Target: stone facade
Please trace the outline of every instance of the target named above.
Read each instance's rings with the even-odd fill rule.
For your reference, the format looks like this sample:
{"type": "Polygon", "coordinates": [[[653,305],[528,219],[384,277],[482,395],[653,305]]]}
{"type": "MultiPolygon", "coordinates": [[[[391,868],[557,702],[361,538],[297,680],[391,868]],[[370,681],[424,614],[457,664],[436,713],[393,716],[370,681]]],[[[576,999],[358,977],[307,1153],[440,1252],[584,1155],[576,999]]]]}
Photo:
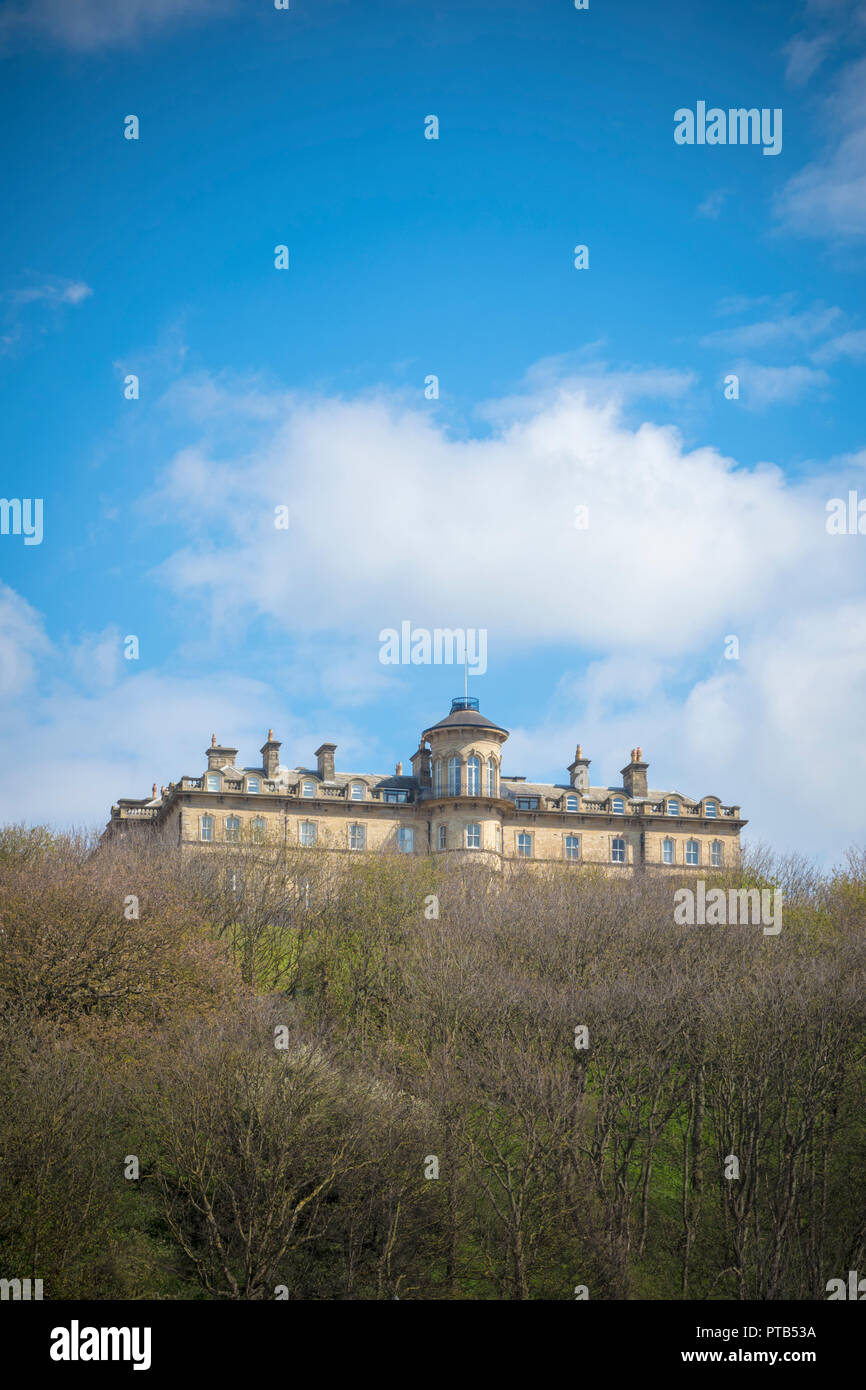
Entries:
{"type": "Polygon", "coordinates": [[[236,748],[211,741],[205,771],[197,777],[186,776],[142,801],[122,799],[113,808],[105,836],[112,838],[151,829],[175,843],[202,849],[221,844],[266,843],[294,848],[305,846],[335,853],[378,851],[452,855],[484,862],[497,869],[521,864],[604,865],[615,874],[645,867],[660,870],[730,868],[739,860],[740,810],[710,795],[695,799],[676,791],[650,790],[641,748],[633,749],[617,786],[593,786],[580,744],[563,783],[541,783],[501,772],[502,750],[509,733],[479,712],[477,699],[453,700],[450,714],[423,732],[408,776],[399,762],[393,775],[336,772],[334,744],[323,743],[316,752],[317,768],[285,768],[279,761],[280,744],[270,730],[258,766],[238,767],[236,748]]]}

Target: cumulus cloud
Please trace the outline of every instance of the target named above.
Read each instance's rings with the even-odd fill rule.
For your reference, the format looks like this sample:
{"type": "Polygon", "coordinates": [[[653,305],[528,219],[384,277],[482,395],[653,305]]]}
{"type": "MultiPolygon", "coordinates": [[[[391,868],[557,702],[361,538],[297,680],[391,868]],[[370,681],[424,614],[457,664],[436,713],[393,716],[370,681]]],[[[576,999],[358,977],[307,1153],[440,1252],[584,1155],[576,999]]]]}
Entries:
{"type": "MultiPolygon", "coordinates": [[[[217,627],[259,615],[295,633],[338,630],[375,634],[407,617],[426,626],[483,626],[496,629],[513,649],[550,641],[671,652],[685,651],[733,610],[752,611],[764,602],[767,584],[803,585],[801,543],[820,569],[837,565],[808,487],[791,488],[778,468],[743,469],[708,446],[689,450],[671,425],[625,423],[622,403],[601,403],[580,383],[518,409],[512,397],[501,425],[485,438],[452,438],[428,413],[386,400],[279,399],[279,414],[259,427],[257,443],[227,461],[216,424],[171,460],[152,507],[187,527],[189,542],[158,566],[158,579],[185,599],[203,603],[217,627]],[[289,507],[290,529],[275,529],[275,507],[289,507]],[[683,575],[701,574],[700,585],[683,595],[683,575]],[[588,507],[589,526],[580,530],[580,506],[588,507]]],[[[824,382],[823,374],[804,367],[793,375],[747,377],[747,389],[779,398],[824,382]]]]}
{"type": "MultiPolygon", "coordinates": [[[[375,746],[358,732],[359,709],[402,686],[406,672],[379,665],[379,631],[408,619],[417,627],[486,627],[490,681],[507,694],[509,673],[536,656],[562,673],[556,689],[540,690],[533,720],[515,728],[506,700],[492,712],[512,727],[508,770],[560,781],[578,738],[587,747],[598,781],[612,783],[636,742],[651,755],[651,784],[740,803],[759,837],[830,857],[866,834],[866,815],[852,769],[863,763],[862,709],[866,687],[866,587],[861,536],[828,536],[825,504],[862,481],[864,451],[855,451],[791,480],[772,462],[746,468],[709,446],[689,447],[672,426],[638,413],[628,390],[604,402],[599,380],[551,383],[511,398],[500,419],[493,403],[480,436],[454,434],[429,409],[377,394],[361,399],[296,396],[247,381],[200,379],[189,389],[185,435],[195,420],[198,436],[167,460],[160,486],[139,504],[155,527],[185,528],[187,540],[159,563],[156,577],[179,600],[193,644],[163,673],[118,660],[119,631],[48,643],[37,613],[6,591],[6,697],[0,729],[5,814],[100,820],[119,794],[147,795],[151,784],[199,770],[210,731],[237,743],[250,761],[270,724],[284,723],[284,761],[305,765],[322,739],[336,740],[346,770],[385,770],[414,748],[375,746]],[[739,661],[724,660],[725,638],[734,633],[740,644],[739,661]],[[289,507],[289,530],[274,526],[274,508],[289,507]],[[577,506],[588,506],[588,528],[574,527],[577,506]]],[[[172,418],[183,415],[185,391],[174,388],[172,418]]]]}

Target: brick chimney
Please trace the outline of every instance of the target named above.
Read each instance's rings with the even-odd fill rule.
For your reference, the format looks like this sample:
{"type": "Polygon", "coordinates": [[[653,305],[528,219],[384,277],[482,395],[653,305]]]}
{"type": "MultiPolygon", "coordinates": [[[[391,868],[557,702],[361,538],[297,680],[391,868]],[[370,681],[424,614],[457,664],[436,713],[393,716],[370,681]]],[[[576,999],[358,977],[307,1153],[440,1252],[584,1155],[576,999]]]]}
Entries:
{"type": "Polygon", "coordinates": [[[411,760],[413,774],[421,787],[431,788],[432,784],[431,765],[431,750],[422,742],[411,760]]]}
{"type": "Polygon", "coordinates": [[[589,768],[591,760],[583,757],[581,745],[577,744],[575,758],[568,768],[571,784],[576,789],[584,791],[589,788],[589,768]]]}
{"type": "Polygon", "coordinates": [[[269,729],[267,741],[263,745],[261,749],[262,763],[266,778],[271,779],[277,776],[279,765],[279,752],[281,745],[280,741],[275,740],[273,729],[269,729]]]}
{"type": "Polygon", "coordinates": [[[323,743],[316,751],[318,774],[321,780],[331,782],[335,777],[335,764],[334,755],[337,745],[330,743],[323,743]]]}
{"type": "Polygon", "coordinates": [[[218,770],[229,764],[234,764],[238,752],[237,748],[217,745],[215,733],[211,741],[211,745],[207,752],[208,770],[218,770]]]}
{"type": "Polygon", "coordinates": [[[642,749],[639,747],[631,750],[631,761],[621,772],[624,788],[628,796],[632,798],[642,798],[648,795],[647,775],[648,765],[642,758],[642,749]]]}

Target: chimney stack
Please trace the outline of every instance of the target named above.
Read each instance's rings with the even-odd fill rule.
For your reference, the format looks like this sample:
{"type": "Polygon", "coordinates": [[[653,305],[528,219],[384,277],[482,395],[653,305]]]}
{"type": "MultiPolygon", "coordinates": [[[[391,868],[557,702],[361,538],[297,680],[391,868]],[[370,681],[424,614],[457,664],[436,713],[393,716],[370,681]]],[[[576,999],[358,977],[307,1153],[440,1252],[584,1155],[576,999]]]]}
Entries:
{"type": "Polygon", "coordinates": [[[334,755],[337,745],[330,743],[323,743],[316,751],[318,774],[322,781],[331,782],[335,780],[335,764],[334,755]]]}
{"type": "Polygon", "coordinates": [[[211,745],[207,752],[208,770],[219,770],[225,766],[234,763],[238,752],[237,748],[226,746],[217,745],[215,733],[211,741],[211,745]]]}
{"type": "Polygon", "coordinates": [[[591,760],[583,757],[581,744],[577,744],[575,758],[568,768],[571,784],[576,790],[586,791],[589,787],[589,768],[591,760]]]}
{"type": "Polygon", "coordinates": [[[277,776],[279,765],[279,752],[281,745],[280,741],[275,740],[273,729],[269,729],[267,741],[261,747],[262,764],[266,778],[271,780],[277,776]]]}
{"type": "Polygon", "coordinates": [[[638,747],[631,750],[631,761],[621,772],[624,788],[629,798],[645,798],[648,794],[647,776],[648,764],[642,760],[642,748],[638,747]]]}
{"type": "Polygon", "coordinates": [[[421,787],[431,788],[432,784],[431,765],[431,749],[421,742],[418,749],[411,759],[413,774],[421,787]]]}

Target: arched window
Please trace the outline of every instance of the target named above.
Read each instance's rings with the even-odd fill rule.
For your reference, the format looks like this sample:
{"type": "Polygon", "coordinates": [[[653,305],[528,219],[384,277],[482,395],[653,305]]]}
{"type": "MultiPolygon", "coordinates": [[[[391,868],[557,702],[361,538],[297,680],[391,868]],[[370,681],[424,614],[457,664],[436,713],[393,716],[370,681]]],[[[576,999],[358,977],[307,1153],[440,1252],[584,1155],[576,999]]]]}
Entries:
{"type": "Polygon", "coordinates": [[[694,840],[689,840],[686,844],[686,865],[698,865],[700,862],[700,846],[698,841],[694,840]]]}
{"type": "Polygon", "coordinates": [[[200,819],[200,832],[201,840],[209,842],[213,840],[213,834],[214,820],[212,816],[208,815],[202,815],[200,819]]]}
{"type": "Polygon", "coordinates": [[[460,761],[458,757],[454,756],[448,760],[448,795],[459,795],[461,779],[460,774],[460,761]]]}
{"type": "Polygon", "coordinates": [[[531,857],[532,851],[532,838],[530,833],[522,832],[517,835],[517,854],[522,857],[531,857]]]}
{"type": "Polygon", "coordinates": [[[625,803],[623,798],[614,798],[612,802],[612,809],[615,814],[623,814],[625,810],[625,803]]]}
{"type": "Polygon", "coordinates": [[[356,801],[364,799],[364,785],[356,782],[351,784],[351,799],[356,801]]]}
{"type": "Polygon", "coordinates": [[[625,839],[621,837],[613,837],[611,844],[611,858],[613,863],[626,863],[626,852],[625,839]]]}
{"type": "Polygon", "coordinates": [[[309,781],[304,781],[302,785],[302,794],[304,798],[313,798],[315,794],[315,786],[313,782],[309,781]]]}
{"type": "Polygon", "coordinates": [[[235,816],[230,816],[226,818],[225,827],[225,835],[226,841],[234,843],[240,841],[240,819],[235,816]]]}
{"type": "Polygon", "coordinates": [[[467,795],[478,795],[480,792],[481,764],[480,759],[476,756],[471,756],[467,762],[467,795]]]}
{"type": "Polygon", "coordinates": [[[494,758],[491,757],[487,759],[486,767],[487,781],[487,795],[490,797],[496,797],[496,763],[494,758]]]}
{"type": "Polygon", "coordinates": [[[257,777],[249,777],[247,783],[247,792],[253,794],[258,794],[260,791],[260,779],[257,777]]]}
{"type": "Polygon", "coordinates": [[[221,780],[219,773],[209,773],[207,776],[207,784],[206,789],[210,792],[217,792],[220,790],[221,780]]]}
{"type": "Polygon", "coordinates": [[[712,801],[707,801],[705,807],[705,815],[710,818],[717,818],[717,804],[712,801]]]}
{"type": "Polygon", "coordinates": [[[718,868],[723,866],[723,847],[721,841],[716,840],[712,842],[711,851],[711,863],[712,867],[718,868]]]}
{"type": "Polygon", "coordinates": [[[441,796],[442,792],[442,763],[441,759],[437,759],[434,764],[433,790],[436,797],[441,796]]]}
{"type": "Polygon", "coordinates": [[[663,849],[663,863],[671,865],[675,863],[675,850],[674,841],[667,837],[663,842],[662,851],[663,849]]]}
{"type": "Polygon", "coordinates": [[[565,835],[565,856],[567,860],[575,860],[579,859],[579,837],[575,835],[565,835]]]}
{"type": "Polygon", "coordinates": [[[566,812],[578,812],[578,796],[571,794],[566,797],[566,812]]]}
{"type": "Polygon", "coordinates": [[[471,823],[466,826],[466,849],[480,849],[481,845],[481,828],[479,823],[471,823]]]}

